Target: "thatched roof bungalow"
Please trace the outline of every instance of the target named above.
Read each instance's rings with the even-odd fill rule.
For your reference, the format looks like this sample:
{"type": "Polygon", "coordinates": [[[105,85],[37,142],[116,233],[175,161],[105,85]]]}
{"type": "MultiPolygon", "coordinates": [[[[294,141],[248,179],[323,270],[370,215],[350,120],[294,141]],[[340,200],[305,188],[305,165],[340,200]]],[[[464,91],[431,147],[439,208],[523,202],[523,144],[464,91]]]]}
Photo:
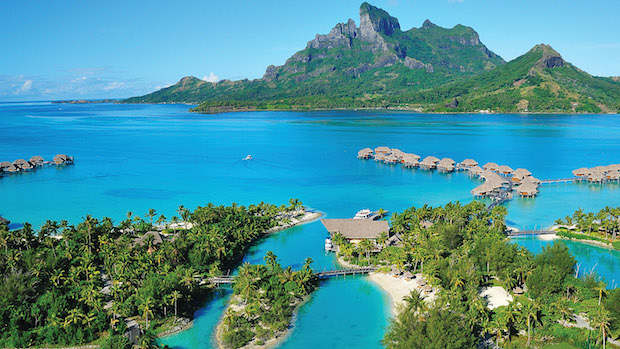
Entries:
{"type": "Polygon", "coordinates": [[[385,146],[380,146],[376,148],[375,148],[374,152],[377,154],[380,153],[387,154],[391,153],[391,151],[389,147],[385,146]]]}
{"type": "Polygon", "coordinates": [[[153,240],[152,245],[154,246],[163,243],[163,239],[160,233],[156,231],[148,231],[148,232],[141,236],[134,239],[132,245],[133,247],[138,246],[142,246],[147,243],[148,238],[149,236],[153,236],[153,240]]]}
{"type": "Polygon", "coordinates": [[[483,197],[491,195],[496,188],[492,186],[485,182],[485,183],[482,184],[471,190],[471,194],[475,197],[483,197]]]}
{"type": "Polygon", "coordinates": [[[377,161],[385,161],[385,160],[387,157],[388,156],[384,153],[375,153],[374,160],[377,161]]]}
{"type": "Polygon", "coordinates": [[[521,185],[526,184],[532,184],[538,187],[542,182],[538,178],[531,176],[527,176],[529,177],[525,177],[521,182],[521,185]]]}
{"type": "Polygon", "coordinates": [[[512,175],[514,171],[513,169],[506,165],[502,165],[498,167],[497,171],[501,174],[507,176],[512,175]]]}
{"type": "Polygon", "coordinates": [[[413,154],[405,154],[403,158],[403,162],[404,166],[409,167],[414,167],[419,165],[418,158],[413,154]]]}
{"type": "Polygon", "coordinates": [[[4,225],[8,226],[10,223],[11,222],[3,217],[0,217],[0,225],[4,225]]]}
{"type": "Polygon", "coordinates": [[[23,159],[18,159],[14,161],[13,164],[22,170],[29,170],[34,168],[34,166],[27,161],[23,159]]]}
{"type": "Polygon", "coordinates": [[[524,178],[532,175],[532,173],[526,169],[524,168],[518,168],[513,172],[512,177],[513,175],[513,182],[519,182],[524,179],[524,178]]]}
{"type": "Polygon", "coordinates": [[[396,157],[399,161],[402,161],[403,158],[406,153],[397,148],[393,148],[392,150],[391,148],[391,154],[396,157]]]}
{"type": "Polygon", "coordinates": [[[603,166],[597,166],[590,169],[592,172],[593,173],[604,173],[608,172],[607,168],[603,166]]]}
{"type": "Polygon", "coordinates": [[[421,168],[430,169],[436,168],[436,166],[439,161],[439,159],[433,156],[428,156],[422,160],[419,164],[419,165],[421,168]]]}
{"type": "Polygon", "coordinates": [[[418,161],[419,162],[421,158],[422,157],[418,155],[413,153],[408,154],[410,155],[416,159],[416,161],[418,161]]]}
{"type": "Polygon", "coordinates": [[[53,160],[56,165],[68,164],[73,163],[74,159],[72,156],[69,156],[65,154],[56,154],[58,155],[54,156],[53,160]]]}
{"type": "Polygon", "coordinates": [[[588,168],[583,167],[572,171],[572,174],[577,177],[586,177],[592,173],[592,171],[588,168]]]}
{"type": "Polygon", "coordinates": [[[612,170],[606,174],[606,178],[609,180],[613,180],[615,181],[620,180],[620,171],[614,170],[612,170]]]}
{"type": "Polygon", "coordinates": [[[449,158],[444,158],[440,160],[438,164],[441,164],[450,165],[454,166],[456,163],[453,159],[449,158]]]}
{"type": "Polygon", "coordinates": [[[21,171],[20,170],[20,168],[12,163],[5,161],[0,164],[0,168],[1,166],[3,170],[3,172],[7,172],[12,173],[21,171]]]}
{"type": "Polygon", "coordinates": [[[523,197],[533,197],[537,195],[538,194],[538,190],[536,186],[532,183],[525,183],[523,184],[522,184],[517,188],[517,192],[523,197]]]}
{"type": "Polygon", "coordinates": [[[437,165],[437,169],[441,171],[447,172],[451,172],[454,171],[456,162],[453,159],[449,158],[442,158],[437,165]]]}
{"type": "Polygon", "coordinates": [[[395,155],[394,154],[390,154],[386,156],[384,160],[385,163],[392,164],[400,163],[400,159],[395,155]]]}
{"type": "Polygon", "coordinates": [[[334,234],[339,233],[348,240],[353,243],[368,239],[375,240],[384,232],[389,234],[389,225],[387,221],[364,220],[362,219],[321,219],[321,222],[330,234],[334,234]]]}
{"type": "Polygon", "coordinates": [[[36,155],[29,159],[29,162],[35,166],[42,166],[44,162],[44,160],[42,156],[36,155]]]}
{"type": "Polygon", "coordinates": [[[484,170],[497,171],[497,170],[499,167],[500,166],[496,163],[493,162],[489,162],[482,166],[482,167],[484,170]]]}
{"type": "Polygon", "coordinates": [[[594,172],[589,175],[588,178],[587,178],[589,182],[594,183],[601,183],[606,179],[605,175],[599,172],[594,172]]]}
{"type": "Polygon", "coordinates": [[[469,169],[470,173],[471,173],[478,176],[482,175],[484,171],[480,166],[476,165],[469,169]]]}
{"type": "Polygon", "coordinates": [[[478,165],[478,162],[472,159],[466,159],[459,163],[463,166],[469,167],[473,167],[478,165]]]}
{"type": "Polygon", "coordinates": [[[356,156],[360,159],[368,159],[372,157],[374,152],[373,151],[373,150],[369,148],[365,148],[358,151],[358,156],[356,156]]]}

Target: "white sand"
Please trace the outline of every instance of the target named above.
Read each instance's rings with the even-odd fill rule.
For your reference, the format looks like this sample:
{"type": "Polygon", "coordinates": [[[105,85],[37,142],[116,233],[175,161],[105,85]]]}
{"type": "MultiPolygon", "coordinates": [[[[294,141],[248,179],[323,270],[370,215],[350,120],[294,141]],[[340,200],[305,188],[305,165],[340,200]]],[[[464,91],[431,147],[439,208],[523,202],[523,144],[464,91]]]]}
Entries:
{"type": "Polygon", "coordinates": [[[556,234],[555,234],[543,234],[539,235],[539,237],[540,240],[551,241],[559,238],[558,237],[556,234]]]}
{"type": "MultiPolygon", "coordinates": [[[[379,285],[383,290],[387,292],[391,299],[392,304],[391,309],[392,314],[395,315],[398,307],[403,303],[403,299],[410,294],[413,289],[421,292],[420,288],[415,280],[407,280],[403,278],[397,278],[387,274],[374,272],[369,274],[369,279],[379,285]]],[[[426,302],[430,302],[435,299],[436,291],[434,291],[426,296],[422,295],[426,302]]]]}
{"type": "Polygon", "coordinates": [[[503,287],[499,286],[490,286],[492,287],[487,287],[482,290],[480,294],[481,297],[487,299],[489,309],[493,309],[502,306],[508,305],[513,299],[513,298],[503,287]]]}

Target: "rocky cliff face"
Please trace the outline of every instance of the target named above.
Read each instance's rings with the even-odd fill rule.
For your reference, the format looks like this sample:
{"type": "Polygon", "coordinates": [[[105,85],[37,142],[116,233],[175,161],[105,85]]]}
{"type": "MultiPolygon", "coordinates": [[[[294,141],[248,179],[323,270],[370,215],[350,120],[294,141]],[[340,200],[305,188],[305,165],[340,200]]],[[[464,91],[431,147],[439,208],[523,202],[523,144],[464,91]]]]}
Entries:
{"type": "Polygon", "coordinates": [[[537,62],[536,66],[543,68],[556,68],[565,66],[565,61],[558,52],[554,50],[550,45],[541,44],[534,47],[530,52],[542,51],[543,57],[537,62]]]}

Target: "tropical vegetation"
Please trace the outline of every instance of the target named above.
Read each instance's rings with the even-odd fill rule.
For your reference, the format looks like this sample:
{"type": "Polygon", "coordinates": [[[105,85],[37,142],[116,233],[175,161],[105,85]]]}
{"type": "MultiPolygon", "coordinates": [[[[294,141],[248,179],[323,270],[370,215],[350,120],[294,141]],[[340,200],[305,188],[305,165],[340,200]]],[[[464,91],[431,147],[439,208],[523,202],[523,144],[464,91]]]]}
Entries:
{"type": "Polygon", "coordinates": [[[620,230],[620,207],[611,207],[607,206],[597,212],[586,212],[582,209],[577,210],[571,215],[556,220],[557,230],[557,235],[563,237],[571,239],[596,241],[610,246],[620,251],[620,241],[618,241],[618,233],[620,230]]]}
{"type": "Polygon", "coordinates": [[[114,347],[124,341],[116,337],[125,331],[126,319],[136,320],[147,335],[143,337],[143,345],[149,345],[149,333],[167,329],[179,316],[190,317],[211,287],[205,280],[235,266],[252,243],[280,224],[288,223],[289,219],[300,212],[301,201],[292,199],[289,206],[277,206],[263,203],[247,206],[217,206],[210,204],[191,211],[180,205],[178,212],[180,217],[174,216],[169,220],[152,209],[142,218],[128,211],[126,219],[116,224],[109,218],[97,219],[87,214],[77,226],[63,222],[48,221],[36,230],[28,222],[20,229],[9,231],[5,225],[0,225],[0,316],[0,347],[27,347],[47,345],[76,345],[93,341],[114,347]],[[147,233],[155,228],[155,223],[168,227],[160,233],[147,233]],[[110,339],[101,342],[108,334],[110,339]]]}
{"type": "Polygon", "coordinates": [[[311,267],[312,259],[307,257],[301,270],[295,272],[291,267],[283,268],[280,264],[276,255],[269,251],[264,258],[266,265],[253,265],[246,263],[239,268],[238,273],[235,277],[234,294],[223,318],[221,325],[221,337],[223,342],[227,347],[240,348],[252,342],[257,345],[263,345],[267,341],[281,336],[289,327],[295,308],[316,288],[318,280],[311,267]]]}

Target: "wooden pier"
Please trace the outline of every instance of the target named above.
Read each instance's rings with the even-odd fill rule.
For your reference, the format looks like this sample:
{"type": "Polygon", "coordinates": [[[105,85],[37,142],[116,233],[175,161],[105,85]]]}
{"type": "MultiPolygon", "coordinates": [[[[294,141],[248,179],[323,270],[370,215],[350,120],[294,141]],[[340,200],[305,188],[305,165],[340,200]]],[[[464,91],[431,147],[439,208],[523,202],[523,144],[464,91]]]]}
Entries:
{"type": "Polygon", "coordinates": [[[557,233],[555,231],[545,230],[524,230],[522,231],[511,231],[507,232],[507,236],[512,237],[522,235],[544,235],[553,234],[557,233]]]}
{"type": "Polygon", "coordinates": [[[570,183],[583,180],[581,178],[573,177],[571,178],[551,179],[549,179],[541,180],[541,185],[544,184],[553,184],[570,183]]]}
{"type": "MultiPolygon", "coordinates": [[[[353,268],[337,269],[318,272],[315,272],[315,276],[320,279],[324,279],[332,277],[351,275],[358,275],[367,274],[375,271],[379,268],[375,267],[361,267],[359,268],[353,268]]],[[[217,277],[209,278],[207,281],[217,286],[222,285],[230,285],[235,283],[235,277],[230,275],[225,275],[217,277]]]]}

